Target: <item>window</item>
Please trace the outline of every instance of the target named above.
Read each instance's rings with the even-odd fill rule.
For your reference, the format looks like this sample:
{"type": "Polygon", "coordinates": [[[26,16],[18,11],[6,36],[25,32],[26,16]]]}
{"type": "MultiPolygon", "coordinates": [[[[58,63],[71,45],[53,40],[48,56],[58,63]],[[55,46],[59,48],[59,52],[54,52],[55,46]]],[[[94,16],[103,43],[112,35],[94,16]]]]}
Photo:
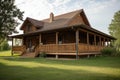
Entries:
{"type": "Polygon", "coordinates": [[[22,39],[14,38],[13,41],[13,46],[22,46],[22,39]]]}
{"type": "Polygon", "coordinates": [[[63,40],[63,36],[61,34],[58,38],[58,43],[60,44],[64,43],[61,41],[63,40]]]}

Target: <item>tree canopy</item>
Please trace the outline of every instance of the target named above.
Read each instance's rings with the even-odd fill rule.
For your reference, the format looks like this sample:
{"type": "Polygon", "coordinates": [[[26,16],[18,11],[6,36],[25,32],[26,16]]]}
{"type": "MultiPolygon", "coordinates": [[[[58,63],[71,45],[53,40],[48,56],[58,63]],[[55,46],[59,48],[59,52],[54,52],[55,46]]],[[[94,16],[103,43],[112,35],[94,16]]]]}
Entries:
{"type": "Polygon", "coordinates": [[[109,26],[109,33],[117,39],[114,43],[114,45],[120,52],[120,11],[119,11],[115,13],[110,25],[109,26]]]}
{"type": "Polygon", "coordinates": [[[23,18],[23,13],[25,12],[20,11],[20,8],[19,10],[15,4],[15,0],[0,0],[0,45],[2,41],[4,41],[5,38],[7,38],[7,36],[11,34],[16,32],[15,28],[17,27],[19,23],[18,20],[22,20],[23,18]]]}

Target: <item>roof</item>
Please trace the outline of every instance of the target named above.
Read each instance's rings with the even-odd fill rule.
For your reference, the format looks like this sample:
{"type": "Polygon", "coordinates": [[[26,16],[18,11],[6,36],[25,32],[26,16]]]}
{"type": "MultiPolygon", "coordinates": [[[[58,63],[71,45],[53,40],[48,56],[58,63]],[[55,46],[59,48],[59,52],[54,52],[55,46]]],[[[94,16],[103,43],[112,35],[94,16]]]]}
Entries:
{"type": "MultiPolygon", "coordinates": [[[[56,16],[54,16],[54,21],[50,22],[50,18],[42,20],[37,20],[27,17],[27,18],[24,22],[23,24],[27,21],[26,20],[30,21],[35,27],[44,26],[39,30],[42,31],[49,30],[62,28],[67,27],[68,27],[68,23],[78,14],[82,13],[85,14],[83,10],[84,9],[79,9],[81,10],[78,10],[67,13],[56,16]]],[[[87,22],[88,24],[88,26],[90,26],[89,22],[87,22]]],[[[22,25],[20,29],[24,28],[22,27],[24,26],[22,25]]],[[[83,16],[87,19],[86,16],[85,15],[83,16]]],[[[87,21],[89,20],[86,20],[86,22],[87,21]]]]}
{"type": "Polygon", "coordinates": [[[37,20],[27,17],[23,24],[22,25],[20,29],[23,30],[23,28],[26,22],[29,21],[31,24],[32,22],[32,26],[33,25],[36,27],[43,27],[44,23],[44,22],[37,20]]]}
{"type": "Polygon", "coordinates": [[[50,22],[50,21],[49,17],[48,19],[41,20],[37,20],[27,17],[20,29],[22,29],[23,28],[25,23],[28,21],[34,25],[36,27],[42,27],[38,30],[33,32],[22,34],[23,35],[35,34],[41,32],[53,30],[63,29],[66,28],[70,28],[72,26],[82,27],[83,28],[97,33],[100,34],[104,35],[110,38],[115,39],[113,37],[106,34],[91,27],[89,22],[85,14],[83,9],[79,9],[81,10],[78,10],[67,13],[56,16],[54,16],[54,21],[50,22]],[[77,15],[79,14],[82,14],[82,18],[83,16],[85,20],[86,18],[86,23],[84,27],[80,25],[84,25],[80,23],[81,24],[73,25],[68,25],[73,18],[77,15]]]}

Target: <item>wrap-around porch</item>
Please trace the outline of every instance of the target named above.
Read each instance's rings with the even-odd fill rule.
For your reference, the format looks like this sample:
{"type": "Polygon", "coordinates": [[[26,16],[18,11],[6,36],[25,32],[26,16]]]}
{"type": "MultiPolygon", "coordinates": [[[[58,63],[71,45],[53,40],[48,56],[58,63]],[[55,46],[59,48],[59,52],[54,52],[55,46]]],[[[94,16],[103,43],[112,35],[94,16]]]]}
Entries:
{"type": "Polygon", "coordinates": [[[16,52],[20,52],[21,54],[25,54],[27,52],[34,52],[34,56],[37,56],[39,53],[44,52],[48,55],[56,55],[57,58],[59,54],[60,55],[75,55],[76,57],[80,55],[97,54],[99,54],[100,50],[107,46],[111,45],[110,44],[111,39],[109,37],[101,35],[102,34],[95,33],[91,31],[88,31],[84,29],[66,29],[68,30],[54,31],[48,32],[44,32],[37,34],[32,34],[16,36],[12,37],[12,55],[16,52]],[[16,45],[14,44],[18,41],[15,42],[15,38],[16,39],[21,39],[21,43],[20,45],[16,45]],[[33,49],[33,50],[30,49],[34,48],[33,49]]]}

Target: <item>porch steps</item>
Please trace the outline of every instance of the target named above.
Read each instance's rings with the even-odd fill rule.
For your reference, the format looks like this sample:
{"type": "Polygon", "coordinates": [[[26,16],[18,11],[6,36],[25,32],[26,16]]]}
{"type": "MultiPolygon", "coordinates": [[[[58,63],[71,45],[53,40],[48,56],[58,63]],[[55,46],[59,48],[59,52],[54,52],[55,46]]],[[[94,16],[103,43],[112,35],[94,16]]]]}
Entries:
{"type": "Polygon", "coordinates": [[[34,58],[36,56],[34,52],[28,52],[30,53],[25,53],[22,55],[20,56],[23,58],[34,58]]]}

